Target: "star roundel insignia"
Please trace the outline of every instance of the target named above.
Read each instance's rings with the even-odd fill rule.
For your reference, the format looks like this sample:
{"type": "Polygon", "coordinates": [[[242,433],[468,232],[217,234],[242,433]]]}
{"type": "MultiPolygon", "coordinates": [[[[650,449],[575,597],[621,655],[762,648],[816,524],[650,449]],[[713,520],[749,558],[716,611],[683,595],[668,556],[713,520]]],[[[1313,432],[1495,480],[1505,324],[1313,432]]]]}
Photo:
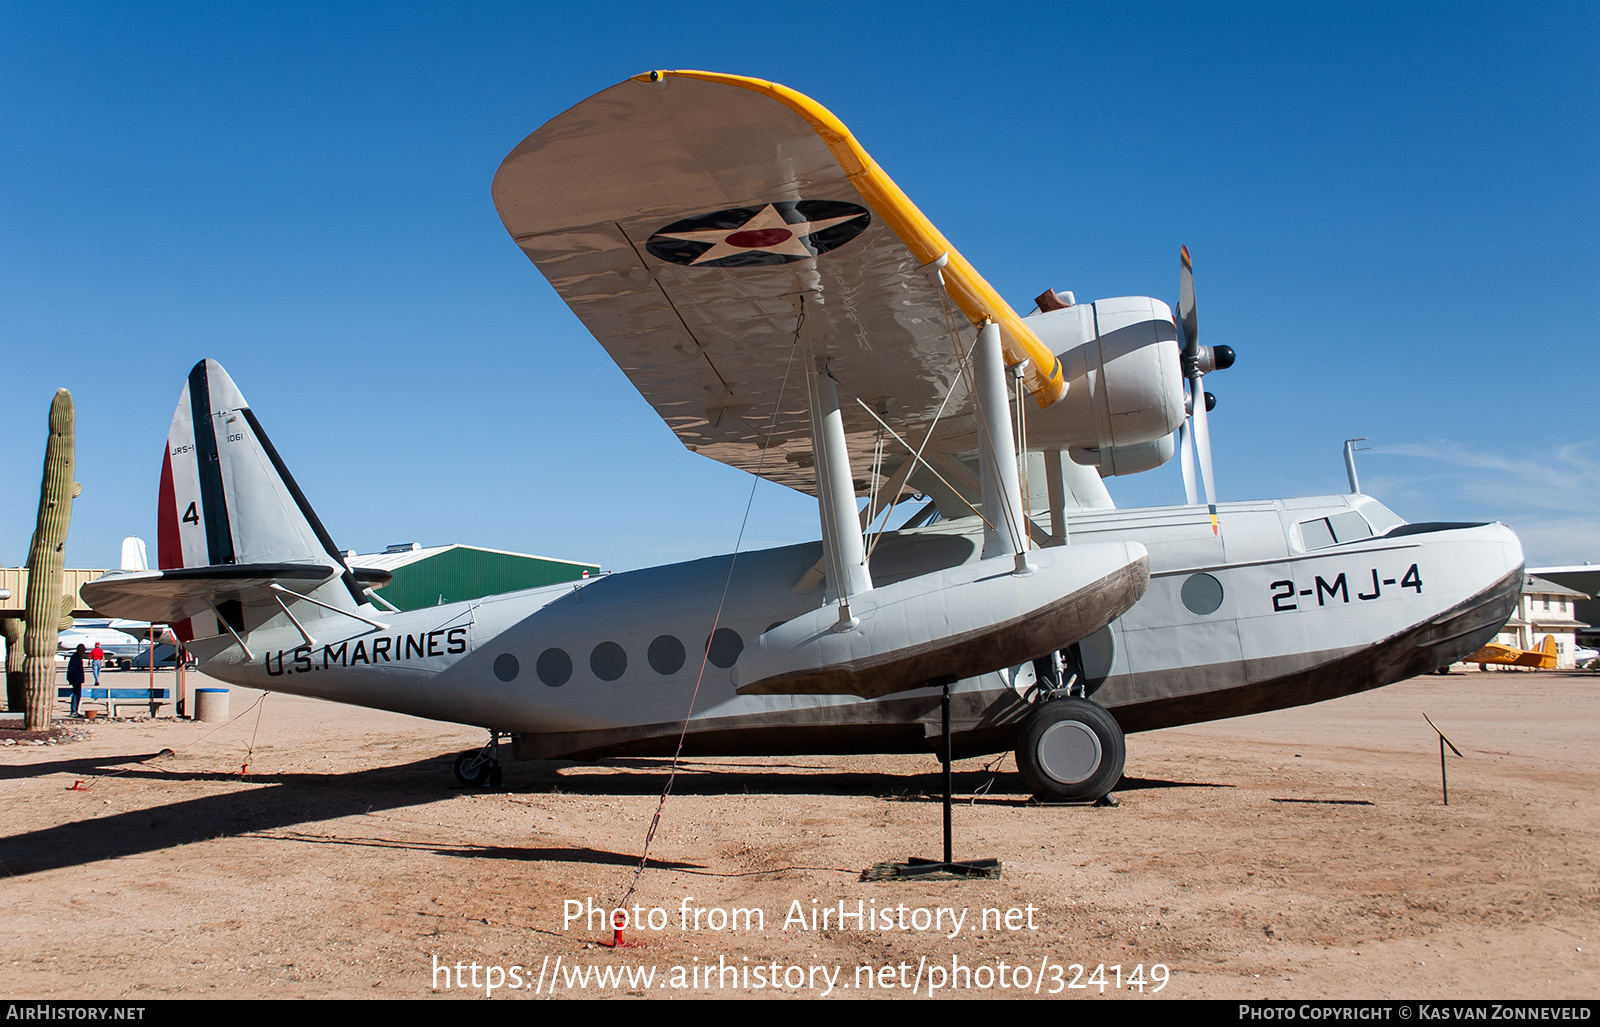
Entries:
{"type": "Polygon", "coordinates": [[[866,208],[843,201],[801,200],[770,203],[764,206],[727,209],[677,221],[655,232],[645,244],[649,253],[662,260],[686,266],[723,268],[777,265],[807,259],[839,247],[859,235],[872,221],[866,208]]]}

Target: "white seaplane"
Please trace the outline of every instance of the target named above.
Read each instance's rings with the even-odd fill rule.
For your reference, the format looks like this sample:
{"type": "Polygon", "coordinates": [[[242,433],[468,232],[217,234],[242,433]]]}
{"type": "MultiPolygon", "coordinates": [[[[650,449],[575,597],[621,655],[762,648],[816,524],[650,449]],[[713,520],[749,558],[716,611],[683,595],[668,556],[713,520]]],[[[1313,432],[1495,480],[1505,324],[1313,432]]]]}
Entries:
{"type": "Polygon", "coordinates": [[[1300,705],[1369,689],[1450,664],[1490,639],[1515,606],[1524,561],[1517,538],[1501,524],[1408,524],[1364,494],[1220,504],[1215,499],[1202,375],[1232,362],[1231,350],[1199,346],[1188,252],[1181,263],[1179,312],[1145,296],[1082,303],[1051,290],[1020,316],[941,235],[825,108],[782,85],[729,75],[670,70],[638,76],[582,102],[529,136],[501,165],[492,192],[509,233],[689,449],[819,498],[821,542],[707,559],[405,612],[386,607],[373,590],[386,575],[347,564],[234,383],[210,360],[192,369],[171,427],[160,481],[158,570],[112,572],[82,590],[99,613],[175,624],[209,675],[231,682],[485,727],[491,742],[456,760],[464,784],[484,780],[505,736],[519,759],[672,754],[728,754],[933,751],[946,695],[957,755],[1014,749],[1027,786],[1054,799],[1099,799],[1122,774],[1126,733],[1300,705]],[[1100,478],[1156,468],[1182,448],[1188,504],[1117,511],[1100,478]],[[927,503],[894,530],[883,530],[896,505],[917,496],[927,503]],[[1194,455],[1207,495],[1195,495],[1194,455]]]}

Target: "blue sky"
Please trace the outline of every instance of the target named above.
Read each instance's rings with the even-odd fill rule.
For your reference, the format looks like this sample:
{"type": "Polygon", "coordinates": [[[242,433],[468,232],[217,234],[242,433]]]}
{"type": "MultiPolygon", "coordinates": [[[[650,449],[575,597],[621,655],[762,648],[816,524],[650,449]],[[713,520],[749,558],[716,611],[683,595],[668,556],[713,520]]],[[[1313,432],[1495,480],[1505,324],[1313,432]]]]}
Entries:
{"type": "MultiPolygon", "coordinates": [[[[982,14],[961,4],[665,5],[61,3],[0,6],[0,353],[2,359],[0,563],[21,562],[32,530],[48,406],[57,386],[77,400],[79,477],[68,564],[112,566],[123,534],[153,535],[158,457],[185,372],[207,355],[229,368],[340,545],[368,552],[393,542],[463,542],[633,567],[729,551],[737,534],[750,479],[685,451],[505,235],[488,194],[497,164],[523,136],[581,99],[650,67],[702,67],[780,80],[827,104],[966,256],[1020,309],[1047,286],[1095,296],[1175,294],[1179,244],[1194,252],[1204,340],[1237,349],[1238,366],[1207,381],[1222,403],[1211,419],[1222,499],[1318,494],[1343,490],[1342,439],[1369,435],[1361,483],[1407,519],[1503,519],[1521,533],[1531,564],[1600,561],[1600,436],[1590,355],[1600,286],[1600,4],[1048,4],[982,14]]],[[[815,502],[763,484],[745,544],[760,546],[816,537],[815,502]]],[[[1123,506],[1180,501],[1177,463],[1111,485],[1123,506]]]]}

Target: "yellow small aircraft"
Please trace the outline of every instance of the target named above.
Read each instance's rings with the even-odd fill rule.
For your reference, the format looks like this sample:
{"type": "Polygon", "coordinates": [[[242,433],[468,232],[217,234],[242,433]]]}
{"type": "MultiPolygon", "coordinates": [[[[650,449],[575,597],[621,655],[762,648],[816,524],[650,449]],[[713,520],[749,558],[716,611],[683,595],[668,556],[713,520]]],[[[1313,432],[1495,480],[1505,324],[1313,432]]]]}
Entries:
{"type": "Polygon", "coordinates": [[[1557,644],[1553,635],[1547,634],[1538,649],[1527,650],[1492,642],[1488,643],[1462,661],[1466,663],[1527,667],[1538,669],[1555,669],[1557,659],[1557,644]]]}

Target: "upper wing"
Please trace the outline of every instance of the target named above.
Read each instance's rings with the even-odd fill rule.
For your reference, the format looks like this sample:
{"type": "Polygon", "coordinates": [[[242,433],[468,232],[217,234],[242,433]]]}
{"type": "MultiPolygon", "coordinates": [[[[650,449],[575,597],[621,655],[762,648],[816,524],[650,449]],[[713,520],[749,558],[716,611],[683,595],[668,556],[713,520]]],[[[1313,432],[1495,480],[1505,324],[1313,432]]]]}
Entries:
{"type": "Polygon", "coordinates": [[[858,399],[917,441],[944,403],[940,447],[958,453],[973,431],[971,399],[960,369],[977,323],[990,318],[999,324],[1008,365],[1027,360],[1027,385],[1042,406],[1061,398],[1067,387],[1056,356],[925,218],[826,109],[791,89],[754,79],[687,70],[640,75],[582,102],[530,135],[505,160],[494,178],[494,201],[510,234],[687,447],[705,455],[806,491],[815,490],[800,338],[817,350],[840,387],[852,460],[860,476],[870,460],[878,423],[849,398],[858,399]],[[944,289],[927,267],[942,260],[944,289]]]}

